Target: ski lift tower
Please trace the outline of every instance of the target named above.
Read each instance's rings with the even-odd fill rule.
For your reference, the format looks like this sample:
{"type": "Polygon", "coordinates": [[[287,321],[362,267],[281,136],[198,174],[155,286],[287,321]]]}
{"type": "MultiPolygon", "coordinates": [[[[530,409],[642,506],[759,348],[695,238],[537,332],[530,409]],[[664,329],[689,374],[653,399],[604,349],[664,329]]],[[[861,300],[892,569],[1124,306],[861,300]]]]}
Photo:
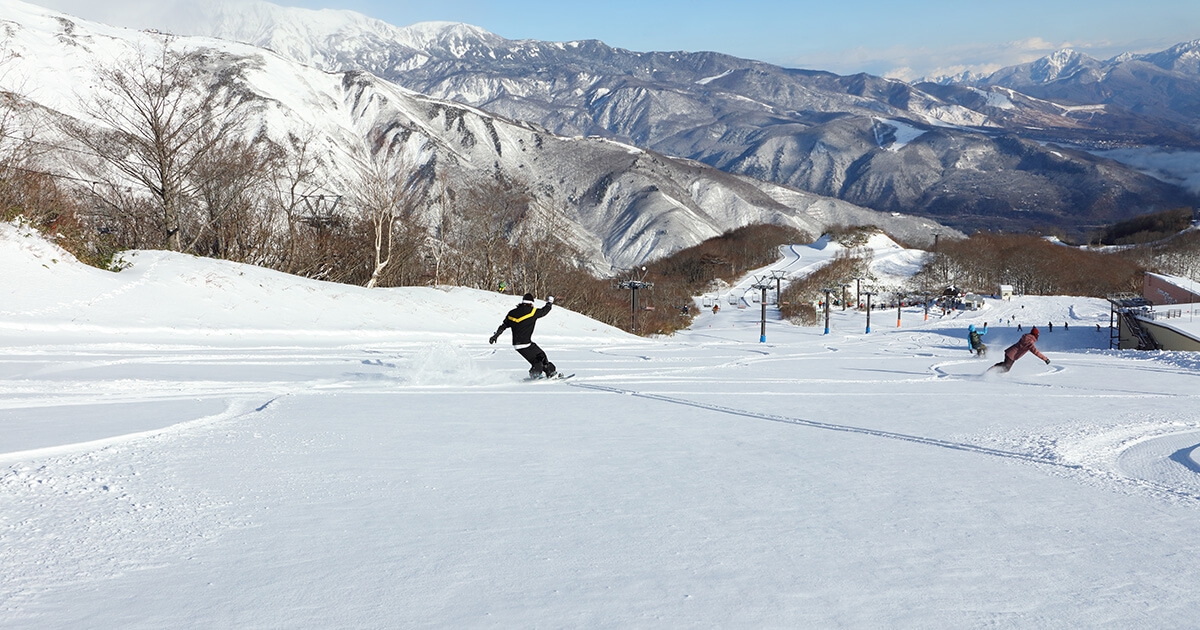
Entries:
{"type": "Polygon", "coordinates": [[[329,194],[331,195],[300,195],[306,209],[306,214],[300,218],[301,222],[319,230],[323,230],[341,224],[341,218],[335,213],[343,195],[329,194]]]}
{"type": "Polygon", "coordinates": [[[637,290],[653,289],[653,283],[644,281],[647,274],[647,270],[644,266],[639,269],[634,269],[629,272],[625,278],[616,282],[615,287],[622,290],[631,290],[631,296],[630,303],[631,305],[631,332],[636,333],[636,316],[638,307],[637,290]]]}
{"type": "Polygon", "coordinates": [[[776,306],[781,308],[782,304],[781,295],[781,280],[786,277],[787,273],[785,270],[771,270],[770,272],[772,280],[775,280],[776,286],[776,306]]]}
{"type": "Polygon", "coordinates": [[[761,290],[761,326],[760,343],[766,343],[766,318],[767,292],[772,286],[772,276],[761,276],[756,278],[755,282],[750,288],[761,290]]]}

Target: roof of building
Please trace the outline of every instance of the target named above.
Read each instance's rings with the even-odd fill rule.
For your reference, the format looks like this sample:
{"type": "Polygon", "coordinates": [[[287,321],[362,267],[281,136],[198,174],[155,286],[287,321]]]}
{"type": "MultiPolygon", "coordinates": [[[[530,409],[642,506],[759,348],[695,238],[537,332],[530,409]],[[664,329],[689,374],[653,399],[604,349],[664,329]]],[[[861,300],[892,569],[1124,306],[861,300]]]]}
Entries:
{"type": "Polygon", "coordinates": [[[1147,275],[1157,278],[1165,282],[1190,292],[1196,295],[1200,295],[1200,283],[1196,282],[1189,278],[1164,274],[1153,273],[1147,272],[1147,275]]]}

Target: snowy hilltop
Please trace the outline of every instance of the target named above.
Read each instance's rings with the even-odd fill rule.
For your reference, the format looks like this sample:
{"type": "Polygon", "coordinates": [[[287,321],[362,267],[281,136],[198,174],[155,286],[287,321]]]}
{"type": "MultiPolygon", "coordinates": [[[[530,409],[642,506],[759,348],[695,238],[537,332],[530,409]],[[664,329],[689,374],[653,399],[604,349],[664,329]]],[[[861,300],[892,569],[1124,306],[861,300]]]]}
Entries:
{"type": "MultiPolygon", "coordinates": [[[[0,295],[0,326],[12,331],[34,331],[87,338],[102,333],[106,339],[155,337],[169,340],[261,337],[331,343],[353,340],[383,342],[457,340],[467,331],[494,329],[503,308],[514,300],[511,296],[459,287],[403,287],[376,289],[312,280],[252,266],[161,251],[142,250],[123,253],[120,265],[128,267],[117,274],[81,264],[64,250],[15,225],[0,223],[0,268],[9,270],[17,281],[4,285],[0,295]]],[[[547,337],[593,338],[597,341],[637,339],[624,332],[564,309],[540,328],[547,337]]]]}
{"type": "MultiPolygon", "coordinates": [[[[701,313],[691,328],[666,339],[638,339],[571,312],[579,296],[561,295],[533,336],[571,381],[525,383],[525,362],[511,347],[486,340],[519,297],[462,289],[365,290],[174,253],[133,251],[119,274],[86,267],[26,229],[3,224],[0,234],[0,389],[0,626],[10,628],[406,627],[1189,627],[1200,604],[1193,582],[1200,510],[1200,421],[1195,402],[1200,363],[1189,353],[1109,351],[1109,307],[1101,300],[1063,296],[989,300],[977,311],[888,310],[867,334],[863,311],[833,311],[831,331],[787,324],[768,306],[766,342],[759,341],[761,305],[701,313]],[[1042,328],[1037,346],[1052,362],[1025,357],[1002,377],[984,371],[1032,325],[1042,328]],[[966,350],[967,325],[985,326],[989,356],[977,359],[966,350]]],[[[799,244],[775,266],[795,269],[828,254],[799,244]]],[[[879,254],[902,274],[904,249],[879,254]]]]}

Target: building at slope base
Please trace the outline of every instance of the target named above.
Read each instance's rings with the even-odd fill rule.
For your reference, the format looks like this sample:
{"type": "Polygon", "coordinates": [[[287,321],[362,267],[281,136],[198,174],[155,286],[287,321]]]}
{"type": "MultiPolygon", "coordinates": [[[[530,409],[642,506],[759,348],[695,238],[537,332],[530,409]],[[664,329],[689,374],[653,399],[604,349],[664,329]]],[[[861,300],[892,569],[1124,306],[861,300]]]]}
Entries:
{"type": "Polygon", "coordinates": [[[1111,340],[1109,347],[1123,349],[1186,351],[1200,351],[1200,288],[1200,284],[1186,278],[1147,273],[1144,277],[1142,294],[1117,294],[1108,296],[1112,309],[1110,320],[1111,340]]]}

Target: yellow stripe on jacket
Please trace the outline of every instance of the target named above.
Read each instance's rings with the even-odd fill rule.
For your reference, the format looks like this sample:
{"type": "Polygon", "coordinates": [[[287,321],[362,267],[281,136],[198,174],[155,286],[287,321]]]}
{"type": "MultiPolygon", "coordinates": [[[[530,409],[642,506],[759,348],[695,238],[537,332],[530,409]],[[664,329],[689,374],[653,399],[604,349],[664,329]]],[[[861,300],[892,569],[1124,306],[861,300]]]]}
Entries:
{"type": "Polygon", "coordinates": [[[537,308],[533,308],[529,313],[519,318],[515,318],[510,316],[506,318],[514,323],[518,323],[533,316],[537,313],[537,308]]]}

